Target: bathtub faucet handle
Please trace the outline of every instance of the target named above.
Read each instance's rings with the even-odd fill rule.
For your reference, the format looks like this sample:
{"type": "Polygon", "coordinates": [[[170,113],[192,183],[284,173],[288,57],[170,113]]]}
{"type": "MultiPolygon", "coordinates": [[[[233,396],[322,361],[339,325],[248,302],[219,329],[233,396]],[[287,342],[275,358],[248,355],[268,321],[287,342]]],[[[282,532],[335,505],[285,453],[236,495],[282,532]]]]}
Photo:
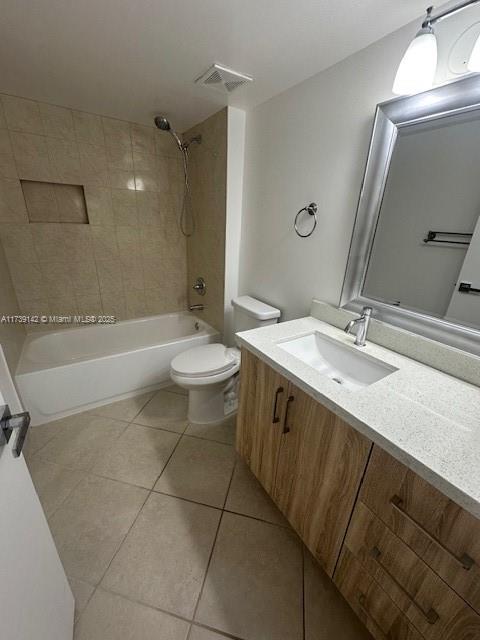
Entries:
{"type": "Polygon", "coordinates": [[[206,291],[206,284],[205,280],[201,277],[198,277],[195,282],[192,288],[200,295],[205,295],[206,291]]]}

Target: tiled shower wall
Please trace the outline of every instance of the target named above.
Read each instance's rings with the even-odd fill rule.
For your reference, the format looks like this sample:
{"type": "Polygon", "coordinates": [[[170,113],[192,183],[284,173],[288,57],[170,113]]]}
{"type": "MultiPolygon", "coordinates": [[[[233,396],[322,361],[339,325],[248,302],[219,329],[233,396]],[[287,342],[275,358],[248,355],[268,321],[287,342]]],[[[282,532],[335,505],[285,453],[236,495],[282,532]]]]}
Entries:
{"type": "MultiPolygon", "coordinates": [[[[107,314],[122,319],[186,309],[186,240],[179,232],[177,220],[183,189],[180,155],[170,135],[157,129],[14,97],[2,95],[0,106],[0,235],[20,308],[24,314],[67,315],[107,314]],[[29,223],[20,179],[58,183],[83,185],[90,224],[48,222],[29,223]]],[[[1,308],[2,313],[14,313],[13,309],[1,308]]]]}
{"type": "Polygon", "coordinates": [[[184,133],[184,139],[188,140],[197,135],[202,135],[202,144],[190,146],[190,180],[195,220],[195,232],[187,241],[189,300],[191,304],[204,303],[205,311],[196,313],[221,332],[224,328],[224,293],[225,259],[227,145],[227,109],[223,109],[203,122],[184,133]],[[197,277],[204,277],[207,288],[206,296],[201,297],[191,288],[197,277]]]}

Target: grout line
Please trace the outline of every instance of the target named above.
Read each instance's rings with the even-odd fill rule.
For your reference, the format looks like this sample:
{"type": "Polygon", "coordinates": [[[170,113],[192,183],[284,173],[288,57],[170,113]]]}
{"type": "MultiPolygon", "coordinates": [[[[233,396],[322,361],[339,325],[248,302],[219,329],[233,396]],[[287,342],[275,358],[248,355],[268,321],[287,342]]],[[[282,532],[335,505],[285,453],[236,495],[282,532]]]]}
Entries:
{"type": "Polygon", "coordinates": [[[215,442],[219,444],[222,444],[234,447],[236,443],[232,442],[227,442],[205,437],[195,434],[188,432],[187,433],[188,428],[193,423],[188,423],[188,424],[185,431],[182,435],[195,438],[197,439],[204,440],[211,442],[215,442]]]}
{"type": "Polygon", "coordinates": [[[178,439],[163,467],[160,472],[155,481],[151,490],[153,492],[156,485],[158,481],[166,469],[169,463],[177,449],[182,438],[182,434],[178,434],[178,439]]]}
{"type": "Polygon", "coordinates": [[[152,489],[150,493],[162,495],[168,497],[180,500],[192,504],[202,506],[219,511],[223,511],[222,507],[214,506],[213,505],[197,501],[187,498],[167,493],[166,492],[152,489]]]}

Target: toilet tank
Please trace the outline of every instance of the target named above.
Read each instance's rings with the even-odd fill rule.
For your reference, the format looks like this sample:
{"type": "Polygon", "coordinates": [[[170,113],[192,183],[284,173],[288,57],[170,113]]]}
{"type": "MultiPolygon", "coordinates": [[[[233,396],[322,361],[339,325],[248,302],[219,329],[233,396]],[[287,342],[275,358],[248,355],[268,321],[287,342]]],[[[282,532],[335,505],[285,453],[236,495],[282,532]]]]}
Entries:
{"type": "Polygon", "coordinates": [[[250,296],[239,296],[231,301],[234,308],[234,332],[238,332],[269,325],[277,323],[281,314],[280,310],[250,296]]]}

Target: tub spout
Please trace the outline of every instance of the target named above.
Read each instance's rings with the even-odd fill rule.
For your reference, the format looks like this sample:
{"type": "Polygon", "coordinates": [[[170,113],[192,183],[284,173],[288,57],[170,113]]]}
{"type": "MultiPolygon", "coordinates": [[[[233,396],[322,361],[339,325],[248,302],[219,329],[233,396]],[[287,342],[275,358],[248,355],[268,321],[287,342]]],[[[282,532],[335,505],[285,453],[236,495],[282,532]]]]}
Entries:
{"type": "Polygon", "coordinates": [[[190,305],[189,308],[190,311],[203,311],[204,309],[204,305],[202,304],[193,304],[195,305],[190,305]]]}

